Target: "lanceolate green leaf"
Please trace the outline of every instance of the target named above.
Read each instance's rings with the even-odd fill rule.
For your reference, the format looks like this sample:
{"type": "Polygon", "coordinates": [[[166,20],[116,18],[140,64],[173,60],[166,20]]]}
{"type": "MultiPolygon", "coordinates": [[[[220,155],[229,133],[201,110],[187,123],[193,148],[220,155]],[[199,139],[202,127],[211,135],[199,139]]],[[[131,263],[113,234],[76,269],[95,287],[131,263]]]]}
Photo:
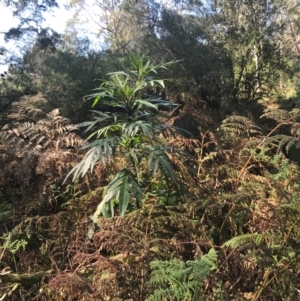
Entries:
{"type": "Polygon", "coordinates": [[[152,129],[153,131],[153,127],[150,123],[143,121],[139,120],[139,121],[128,123],[123,124],[123,130],[124,134],[132,137],[136,135],[140,132],[142,132],[150,139],[152,139],[153,134],[152,129]]]}
{"type": "Polygon", "coordinates": [[[138,163],[138,159],[136,154],[134,150],[135,149],[131,149],[130,151],[130,155],[136,166],[138,163]]]}
{"type": "Polygon", "coordinates": [[[149,84],[152,86],[156,85],[154,84],[159,84],[160,86],[165,87],[164,84],[163,80],[159,80],[151,79],[150,81],[149,79],[149,84]]]}
{"type": "Polygon", "coordinates": [[[87,144],[80,149],[93,148],[95,148],[95,153],[97,148],[98,152],[98,160],[100,160],[105,166],[105,162],[104,159],[106,159],[109,163],[111,159],[112,158],[110,157],[115,155],[116,145],[118,141],[121,138],[117,137],[113,137],[109,138],[106,138],[94,141],[87,144]]]}
{"type": "Polygon", "coordinates": [[[106,89],[103,91],[100,90],[103,90],[103,88],[96,89],[100,92],[93,93],[95,94],[88,95],[88,99],[96,97],[95,98],[95,99],[92,105],[93,108],[99,101],[100,100],[103,98],[115,99],[113,95],[113,92],[111,91],[106,90],[106,89]]]}
{"type": "Polygon", "coordinates": [[[108,126],[107,126],[100,129],[96,131],[89,135],[88,139],[92,138],[93,136],[97,135],[97,139],[98,138],[102,136],[106,138],[108,137],[110,133],[115,132],[121,129],[121,126],[118,124],[113,124],[108,126]]]}
{"type": "Polygon", "coordinates": [[[155,104],[154,104],[147,100],[143,100],[139,99],[134,101],[140,105],[139,108],[140,108],[144,107],[142,106],[150,108],[157,110],[158,108],[159,107],[155,104]]]}
{"type": "MultiPolygon", "coordinates": [[[[142,193],[140,188],[133,173],[130,170],[126,169],[117,173],[113,180],[109,184],[101,202],[98,206],[96,212],[94,213],[93,220],[96,221],[103,211],[107,211],[106,207],[109,206],[112,211],[113,202],[116,200],[119,204],[120,215],[123,216],[125,213],[131,200],[134,200],[139,203],[141,202],[141,197],[142,193]]],[[[111,212],[112,217],[115,212],[111,212]]]]}
{"type": "Polygon", "coordinates": [[[85,132],[89,132],[92,129],[98,124],[100,124],[109,120],[116,122],[117,118],[118,117],[114,114],[109,113],[105,113],[98,111],[93,110],[92,113],[96,115],[95,117],[94,115],[93,121],[83,122],[79,124],[75,125],[79,128],[84,127],[86,127],[85,132]]]}
{"type": "Polygon", "coordinates": [[[176,134],[175,132],[179,131],[179,129],[175,127],[164,124],[158,124],[160,125],[155,125],[154,127],[155,131],[156,131],[162,134],[164,138],[167,138],[169,133],[170,134],[175,138],[175,134],[176,134]]]}
{"type": "Polygon", "coordinates": [[[121,184],[120,186],[119,184],[119,189],[116,195],[116,198],[119,202],[119,206],[120,214],[122,217],[125,213],[129,203],[130,195],[130,189],[128,181],[128,176],[124,176],[122,180],[123,180],[121,184]]]}
{"type": "Polygon", "coordinates": [[[150,150],[148,161],[148,171],[153,173],[154,174],[156,173],[159,166],[161,166],[167,176],[170,177],[176,184],[176,179],[173,170],[171,162],[163,147],[154,147],[148,146],[149,152],[150,150]]]}
{"type": "Polygon", "coordinates": [[[110,161],[112,156],[115,154],[116,142],[119,137],[111,137],[113,138],[108,138],[94,141],[85,145],[80,149],[90,148],[88,152],[85,155],[81,162],[74,166],[67,176],[65,180],[73,173],[73,182],[77,178],[84,177],[88,170],[92,172],[95,165],[100,161],[104,165],[106,165],[106,161],[110,161]]]}
{"type": "Polygon", "coordinates": [[[73,174],[73,181],[78,178],[82,177],[87,173],[90,168],[91,173],[92,172],[95,165],[99,160],[100,159],[101,161],[102,154],[101,150],[97,147],[93,147],[88,151],[84,157],[81,162],[74,166],[70,172],[68,174],[65,180],[72,174],[73,174]]]}

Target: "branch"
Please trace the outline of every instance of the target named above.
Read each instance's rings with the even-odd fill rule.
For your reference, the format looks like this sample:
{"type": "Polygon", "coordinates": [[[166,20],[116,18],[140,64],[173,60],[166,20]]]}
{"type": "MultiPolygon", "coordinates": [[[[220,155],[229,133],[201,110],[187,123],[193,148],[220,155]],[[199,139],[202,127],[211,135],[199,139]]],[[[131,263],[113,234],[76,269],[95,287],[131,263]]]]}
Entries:
{"type": "Polygon", "coordinates": [[[10,269],[8,268],[4,268],[0,273],[0,278],[2,283],[18,283],[23,286],[25,287],[29,287],[34,285],[34,284],[38,283],[42,280],[43,276],[47,274],[51,274],[54,270],[42,271],[32,274],[23,274],[11,273],[10,269]]]}

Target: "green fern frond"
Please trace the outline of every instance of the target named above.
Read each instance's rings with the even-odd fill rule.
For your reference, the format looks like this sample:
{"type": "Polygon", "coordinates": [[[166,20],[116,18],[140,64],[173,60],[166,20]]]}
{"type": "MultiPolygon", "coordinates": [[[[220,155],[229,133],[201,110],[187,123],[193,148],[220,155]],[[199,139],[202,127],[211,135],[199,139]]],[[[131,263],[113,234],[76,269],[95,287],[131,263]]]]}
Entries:
{"type": "Polygon", "coordinates": [[[249,119],[245,117],[241,116],[231,116],[222,121],[222,124],[220,128],[223,132],[241,136],[244,137],[250,137],[255,136],[262,135],[262,130],[249,119]]]}
{"type": "Polygon", "coordinates": [[[217,268],[216,264],[218,259],[217,252],[213,249],[211,249],[208,254],[194,260],[185,262],[175,259],[168,261],[153,261],[149,264],[152,270],[148,285],[154,287],[159,287],[159,289],[155,289],[154,293],[145,300],[147,301],[176,300],[180,301],[185,300],[185,301],[200,300],[202,291],[201,286],[203,282],[211,272],[217,268]]]}
{"type": "Polygon", "coordinates": [[[264,236],[263,234],[253,233],[254,234],[249,233],[251,234],[245,234],[234,237],[223,244],[222,247],[229,247],[235,249],[245,244],[245,243],[252,242],[258,245],[260,244],[264,236]]]}
{"type": "Polygon", "coordinates": [[[1,208],[2,206],[0,208],[0,222],[4,222],[8,220],[13,217],[13,212],[10,210],[6,210],[3,208],[1,208]]]}
{"type": "Polygon", "coordinates": [[[271,137],[269,137],[267,142],[274,145],[278,147],[279,150],[284,150],[288,156],[289,159],[296,162],[300,162],[300,139],[297,137],[290,136],[284,135],[276,135],[271,137]]]}

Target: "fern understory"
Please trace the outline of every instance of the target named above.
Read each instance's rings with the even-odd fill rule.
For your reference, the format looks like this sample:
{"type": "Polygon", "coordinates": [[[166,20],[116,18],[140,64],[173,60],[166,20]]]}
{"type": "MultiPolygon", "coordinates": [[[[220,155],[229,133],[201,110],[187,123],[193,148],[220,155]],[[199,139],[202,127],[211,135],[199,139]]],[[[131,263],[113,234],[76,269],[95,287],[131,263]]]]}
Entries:
{"type": "MultiPolygon", "coordinates": [[[[84,135],[56,110],[46,114],[41,111],[15,106],[11,115],[12,122],[1,130],[0,218],[2,222],[1,267],[1,294],[8,300],[132,300],[136,301],[147,300],[171,301],[222,300],[300,300],[300,230],[299,183],[300,169],[299,110],[265,110],[261,120],[271,120],[277,125],[268,129],[242,116],[229,116],[218,129],[200,132],[195,136],[182,135],[170,126],[160,137],[151,127],[169,116],[162,110],[158,119],[153,118],[149,123],[138,123],[140,115],[131,114],[130,120],[121,115],[94,113],[94,121],[81,124],[93,128],[95,135],[87,142],[83,139],[84,135]],[[52,270],[37,281],[26,285],[20,282],[14,290],[14,282],[5,282],[8,267],[10,275],[21,275],[52,270]],[[85,167],[86,149],[95,147],[99,137],[105,139],[97,162],[85,167]],[[100,120],[106,125],[97,132],[93,127],[100,120]],[[68,179],[63,183],[71,169],[75,182],[68,179]],[[152,161],[144,154],[151,154],[152,161]],[[115,152],[109,153],[115,145],[115,152]],[[120,205],[123,196],[126,201],[120,205]],[[32,289],[39,284],[39,290],[32,289]]],[[[155,110],[155,100],[147,98],[153,106],[150,111],[155,110]]],[[[144,97],[140,103],[145,105],[144,97]]]]}

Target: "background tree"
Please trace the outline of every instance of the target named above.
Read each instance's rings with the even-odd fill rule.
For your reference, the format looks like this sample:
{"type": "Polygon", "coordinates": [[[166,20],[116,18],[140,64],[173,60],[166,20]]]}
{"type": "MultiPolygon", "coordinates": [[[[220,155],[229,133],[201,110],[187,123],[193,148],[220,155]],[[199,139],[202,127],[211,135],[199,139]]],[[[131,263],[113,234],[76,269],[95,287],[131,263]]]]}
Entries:
{"type": "Polygon", "coordinates": [[[19,39],[23,35],[31,32],[36,33],[40,27],[41,22],[44,20],[43,13],[54,8],[59,6],[55,0],[45,0],[37,2],[33,0],[18,1],[5,0],[1,0],[1,4],[9,7],[13,11],[13,15],[18,17],[20,21],[19,25],[15,28],[11,28],[5,35],[5,39],[19,39]]]}
{"type": "Polygon", "coordinates": [[[60,50],[53,51],[49,48],[45,50],[35,46],[26,53],[24,60],[30,65],[31,69],[30,73],[34,80],[35,91],[41,93],[48,102],[42,106],[47,110],[51,110],[58,107],[64,115],[72,119],[73,122],[79,122],[87,115],[91,104],[84,98],[95,86],[95,80],[102,77],[102,70],[103,54],[91,51],[87,54],[83,54],[60,50]]]}

